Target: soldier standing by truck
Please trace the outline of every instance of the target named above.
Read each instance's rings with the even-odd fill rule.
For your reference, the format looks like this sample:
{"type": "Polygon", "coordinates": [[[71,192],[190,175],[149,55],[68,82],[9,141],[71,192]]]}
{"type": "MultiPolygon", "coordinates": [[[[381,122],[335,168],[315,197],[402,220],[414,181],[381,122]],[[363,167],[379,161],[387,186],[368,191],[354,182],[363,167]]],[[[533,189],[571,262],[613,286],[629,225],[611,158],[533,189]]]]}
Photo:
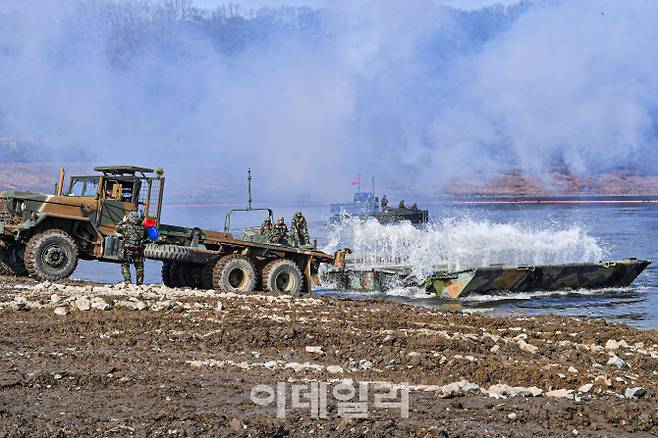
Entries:
{"type": "Polygon", "coordinates": [[[132,283],[130,268],[131,264],[135,264],[136,274],[136,284],[141,285],[144,280],[144,257],[145,235],[145,230],[137,213],[133,211],[124,216],[123,221],[116,226],[116,232],[123,237],[123,245],[121,257],[122,259],[122,272],[125,283],[132,283]]]}
{"type": "Polygon", "coordinates": [[[293,217],[291,223],[290,234],[293,246],[301,246],[308,245],[310,241],[310,237],[308,231],[307,222],[301,211],[297,211],[293,217]]]}
{"type": "Polygon", "coordinates": [[[287,243],[288,235],[288,227],[286,226],[284,217],[280,217],[277,221],[273,228],[270,239],[271,243],[283,244],[287,243]]]}
{"type": "Polygon", "coordinates": [[[260,228],[259,233],[261,235],[269,238],[273,230],[273,226],[270,217],[266,217],[268,218],[265,218],[263,223],[260,228]]]}

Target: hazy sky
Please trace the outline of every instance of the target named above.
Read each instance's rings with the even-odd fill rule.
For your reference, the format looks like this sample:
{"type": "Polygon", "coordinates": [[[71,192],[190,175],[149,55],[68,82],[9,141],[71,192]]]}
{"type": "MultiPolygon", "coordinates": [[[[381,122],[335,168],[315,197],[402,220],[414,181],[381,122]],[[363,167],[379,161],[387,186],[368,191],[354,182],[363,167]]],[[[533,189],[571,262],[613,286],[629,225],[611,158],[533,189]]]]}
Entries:
{"type": "MultiPolygon", "coordinates": [[[[305,5],[317,7],[325,6],[330,0],[235,0],[234,3],[241,5],[246,8],[252,8],[256,9],[261,7],[270,6],[278,6],[282,4],[293,6],[305,5]]],[[[521,0],[436,0],[436,3],[452,6],[467,10],[480,8],[487,5],[498,4],[508,5],[517,3],[521,0]]],[[[230,2],[226,0],[194,0],[195,4],[200,7],[211,8],[230,2]]]]}
{"type": "MultiPolygon", "coordinates": [[[[31,140],[68,159],[72,148],[82,149],[96,162],[128,161],[145,165],[161,165],[190,179],[190,185],[235,187],[234,180],[243,181],[244,168],[251,167],[271,193],[285,199],[331,200],[350,195],[352,177],[374,175],[391,196],[393,191],[434,193],[471,173],[489,174],[514,168],[540,175],[558,163],[580,177],[627,167],[652,174],[658,170],[658,36],[658,0],[557,0],[532,2],[526,7],[458,15],[443,7],[445,0],[282,0],[287,3],[325,2],[321,20],[314,20],[314,14],[268,14],[234,29],[219,22],[214,28],[172,25],[164,11],[136,2],[96,0],[92,9],[86,0],[39,0],[39,8],[24,0],[0,0],[0,11],[11,11],[0,23],[0,135],[31,140]]],[[[281,0],[234,0],[246,8],[281,4],[281,0]]],[[[490,2],[450,0],[452,4],[474,8],[490,2]]],[[[224,5],[231,0],[195,0],[224,5]]]]}
{"type": "MultiPolygon", "coordinates": [[[[326,2],[326,0],[240,0],[232,2],[247,8],[258,8],[268,6],[277,6],[284,4],[292,6],[304,5],[317,6],[315,7],[323,6],[326,2]]],[[[196,6],[207,8],[213,8],[230,2],[228,1],[220,0],[193,0],[196,6]]]]}

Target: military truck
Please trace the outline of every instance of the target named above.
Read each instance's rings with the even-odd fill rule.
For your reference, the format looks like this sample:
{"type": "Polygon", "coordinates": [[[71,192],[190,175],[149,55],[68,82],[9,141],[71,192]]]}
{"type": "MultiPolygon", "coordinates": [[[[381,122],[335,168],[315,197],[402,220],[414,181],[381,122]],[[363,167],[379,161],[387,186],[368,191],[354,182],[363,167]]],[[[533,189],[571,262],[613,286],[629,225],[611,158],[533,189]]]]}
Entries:
{"type": "MultiPolygon", "coordinates": [[[[165,182],[163,172],[141,167],[127,166],[95,167],[99,175],[71,177],[65,191],[63,169],[54,196],[27,192],[0,192],[0,272],[18,276],[27,275],[44,280],[54,280],[69,277],[75,269],[79,259],[120,263],[122,238],[115,233],[115,227],[129,211],[136,211],[140,216],[152,218],[158,226],[160,233],[158,241],[146,246],[145,258],[163,261],[162,278],[166,285],[176,287],[205,287],[246,293],[261,287],[268,291],[295,294],[310,290],[321,263],[334,263],[335,257],[317,250],[315,246],[297,248],[289,245],[268,243],[252,229],[247,231],[243,239],[236,238],[229,233],[231,215],[238,210],[228,211],[224,232],[162,224],[160,221],[165,182]]],[[[260,210],[251,208],[251,194],[249,207],[243,211],[260,210]]],[[[259,209],[266,211],[271,218],[273,213],[268,209],[259,209]]]]}
{"type": "Polygon", "coordinates": [[[27,275],[44,280],[54,280],[68,277],[75,271],[79,259],[119,262],[120,237],[115,234],[115,227],[128,211],[137,211],[140,215],[154,217],[159,221],[165,179],[161,173],[153,176],[153,169],[130,166],[95,167],[99,175],[71,177],[67,188],[63,187],[65,174],[63,168],[54,195],[15,191],[0,192],[0,272],[18,276],[27,275]]]}

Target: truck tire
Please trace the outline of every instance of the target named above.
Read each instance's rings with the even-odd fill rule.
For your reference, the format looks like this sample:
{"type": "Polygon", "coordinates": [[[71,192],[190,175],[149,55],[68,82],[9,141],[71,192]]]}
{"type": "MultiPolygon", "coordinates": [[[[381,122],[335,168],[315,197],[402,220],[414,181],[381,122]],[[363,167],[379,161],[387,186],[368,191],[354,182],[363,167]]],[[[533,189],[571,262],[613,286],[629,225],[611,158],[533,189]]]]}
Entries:
{"type": "Polygon", "coordinates": [[[201,288],[208,290],[214,289],[214,267],[216,266],[218,258],[215,257],[206,264],[202,266],[201,281],[201,288]]]}
{"type": "Polygon", "coordinates": [[[14,244],[12,245],[0,246],[0,275],[11,276],[27,276],[27,271],[24,261],[24,257],[25,247],[22,245],[14,244]]]}
{"type": "Polygon", "coordinates": [[[268,263],[263,270],[262,277],[263,286],[266,291],[276,293],[282,293],[292,295],[299,295],[303,289],[304,283],[301,271],[297,265],[292,260],[284,259],[277,259],[268,263]]]}
{"type": "Polygon", "coordinates": [[[204,289],[203,282],[203,277],[204,265],[189,265],[191,281],[191,287],[195,289],[204,289]]]}
{"type": "Polygon", "coordinates": [[[169,274],[170,278],[170,283],[172,288],[180,288],[185,286],[185,279],[184,275],[183,266],[181,263],[174,262],[170,262],[169,274]]]}
{"type": "Polygon", "coordinates": [[[155,260],[186,263],[194,260],[193,248],[177,245],[153,244],[149,244],[145,246],[144,254],[145,258],[155,260]]]}
{"type": "Polygon", "coordinates": [[[27,242],[25,253],[25,265],[30,276],[42,280],[56,280],[69,277],[75,271],[78,261],[78,249],[76,244],[72,237],[64,231],[57,229],[50,229],[34,236],[27,242]]]}
{"type": "Polygon", "coordinates": [[[201,266],[183,263],[175,263],[175,270],[171,272],[177,287],[199,288],[201,282],[201,266]]]}
{"type": "Polygon", "coordinates": [[[254,291],[256,283],[256,270],[249,258],[241,255],[228,255],[221,258],[215,265],[213,269],[213,286],[215,289],[222,290],[226,292],[250,292],[254,291]]]}
{"type": "Polygon", "coordinates": [[[171,272],[173,263],[171,262],[167,261],[163,262],[161,273],[162,279],[163,284],[167,287],[172,288],[176,287],[173,281],[171,272]]]}

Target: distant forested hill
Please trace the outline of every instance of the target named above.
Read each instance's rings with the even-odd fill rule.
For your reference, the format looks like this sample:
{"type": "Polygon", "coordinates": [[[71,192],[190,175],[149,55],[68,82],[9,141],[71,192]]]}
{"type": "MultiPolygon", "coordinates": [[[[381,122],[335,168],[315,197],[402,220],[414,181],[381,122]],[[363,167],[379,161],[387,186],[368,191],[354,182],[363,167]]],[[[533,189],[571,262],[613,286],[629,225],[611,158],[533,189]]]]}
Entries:
{"type": "MultiPolygon", "coordinates": [[[[246,70],[244,59],[253,56],[264,58],[281,56],[283,48],[293,62],[295,55],[341,43],[341,29],[328,24],[332,20],[325,9],[284,6],[252,10],[241,7],[237,1],[212,9],[195,8],[190,0],[79,0],[68,2],[44,1],[42,7],[30,6],[18,0],[20,14],[34,17],[34,29],[17,28],[26,19],[10,9],[5,14],[0,7],[0,63],[15,69],[16,78],[7,78],[6,90],[21,89],[25,84],[14,86],[10,82],[24,79],[23,68],[40,80],[38,68],[47,68],[47,85],[75,91],[79,85],[78,96],[69,99],[62,90],[57,90],[58,95],[50,95],[52,88],[39,95],[24,98],[34,109],[22,105],[18,108],[0,94],[0,159],[11,162],[50,160],[93,159],[100,156],[97,150],[120,140],[111,138],[118,127],[100,126],[112,132],[104,137],[101,146],[92,137],[102,135],[93,124],[105,117],[114,125],[118,117],[106,108],[87,108],[86,101],[107,105],[94,91],[81,88],[91,86],[75,78],[79,75],[93,85],[93,76],[98,76],[98,81],[116,82],[115,90],[126,106],[125,115],[141,127],[163,118],[160,114],[153,115],[154,110],[176,98],[180,112],[197,111],[208,78],[202,76],[196,89],[194,78],[180,75],[197,75],[211,53],[221,56],[226,69],[246,70]],[[39,56],[48,56],[42,60],[24,56],[31,39],[30,31],[38,32],[45,24],[49,36],[48,46],[40,48],[39,56]],[[75,113],[76,105],[95,119],[67,124],[61,122],[84,118],[75,113]],[[139,95],[139,101],[131,102],[123,95],[139,95]],[[142,105],[136,116],[130,113],[137,105],[142,105]],[[16,59],[28,65],[16,67],[16,59]],[[70,103],[62,115],[61,105],[70,103]],[[92,133],[83,131],[88,126],[92,133]],[[172,66],[181,68],[173,72],[172,66]]],[[[495,6],[471,11],[443,7],[444,22],[437,24],[435,33],[420,48],[425,76],[444,75],[446,68],[454,59],[476,51],[497,34],[506,30],[517,17],[538,2],[522,2],[510,7],[495,6]]],[[[268,71],[260,71],[262,81],[268,78],[268,71]]],[[[268,67],[265,61],[253,67],[262,69],[268,67]]],[[[145,129],[143,135],[157,136],[145,129]]],[[[409,76],[409,82],[418,80],[409,76]]]]}

